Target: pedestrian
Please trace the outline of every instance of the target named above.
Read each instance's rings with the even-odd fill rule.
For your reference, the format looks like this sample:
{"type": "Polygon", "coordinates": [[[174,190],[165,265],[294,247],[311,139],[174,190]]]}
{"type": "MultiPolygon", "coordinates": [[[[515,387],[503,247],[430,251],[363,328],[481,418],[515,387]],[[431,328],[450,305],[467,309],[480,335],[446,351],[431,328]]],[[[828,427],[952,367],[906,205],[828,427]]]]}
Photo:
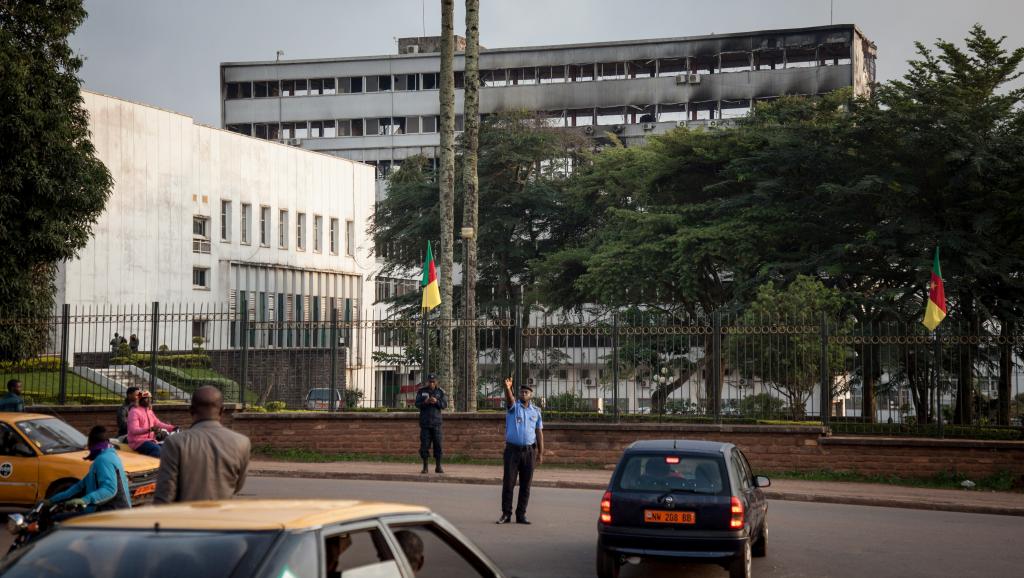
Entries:
{"type": "Polygon", "coordinates": [[[137,353],[139,349],[139,340],[136,334],[132,334],[128,342],[129,348],[132,353],[137,353]]]}
{"type": "Polygon", "coordinates": [[[510,376],[505,380],[506,420],[506,443],[503,455],[502,516],[497,520],[497,524],[511,523],[513,492],[518,477],[519,485],[519,495],[516,510],[516,524],[530,524],[526,516],[534,468],[543,462],[543,428],[541,412],[532,402],[533,392],[532,386],[524,384],[519,387],[519,400],[515,399],[512,391],[513,381],[510,376]]]}
{"type": "Polygon", "coordinates": [[[203,385],[192,394],[190,409],[193,422],[189,429],[167,439],[162,452],[154,502],[161,503],[230,499],[240,491],[244,485],[251,452],[250,440],[245,436],[224,427],[221,422],[223,411],[223,396],[217,388],[203,385]]]}
{"type": "Polygon", "coordinates": [[[123,403],[119,408],[117,414],[118,431],[117,436],[119,437],[126,436],[128,432],[128,417],[132,408],[137,407],[141,394],[140,388],[136,386],[130,386],[126,391],[125,399],[123,403]]]}
{"type": "Polygon", "coordinates": [[[119,334],[120,333],[115,332],[113,337],[109,343],[112,353],[117,353],[122,339],[119,334]]]}
{"type": "Polygon", "coordinates": [[[10,379],[7,383],[7,387],[8,393],[0,398],[0,412],[24,412],[24,401],[22,397],[22,383],[17,379],[10,379]]]}
{"type": "Polygon", "coordinates": [[[420,411],[420,448],[419,453],[423,463],[421,474],[428,474],[429,450],[432,445],[436,466],[435,473],[444,473],[442,465],[442,412],[447,406],[447,397],[445,392],[438,387],[435,374],[431,373],[428,377],[426,386],[420,388],[416,393],[415,405],[420,411]]]}
{"type": "Polygon", "coordinates": [[[142,391],[138,405],[130,409],[128,415],[128,442],[130,447],[137,452],[152,457],[159,458],[161,454],[161,447],[157,442],[155,434],[162,429],[171,431],[176,428],[171,424],[160,421],[156,416],[152,408],[152,394],[148,391],[142,391]]]}

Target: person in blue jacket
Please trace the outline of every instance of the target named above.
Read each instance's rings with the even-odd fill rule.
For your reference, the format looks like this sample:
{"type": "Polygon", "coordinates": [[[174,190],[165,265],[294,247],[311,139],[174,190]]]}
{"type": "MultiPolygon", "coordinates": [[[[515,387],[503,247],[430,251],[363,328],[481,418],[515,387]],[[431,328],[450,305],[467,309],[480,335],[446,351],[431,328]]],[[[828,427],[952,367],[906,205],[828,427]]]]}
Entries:
{"type": "Polygon", "coordinates": [[[45,501],[51,504],[64,503],[68,506],[84,508],[85,513],[117,509],[131,508],[131,501],[129,495],[129,485],[124,466],[115,449],[109,441],[109,436],[105,427],[98,424],[92,428],[88,437],[88,445],[89,455],[83,458],[92,462],[89,470],[85,477],[66,490],[57,494],[45,501]]]}

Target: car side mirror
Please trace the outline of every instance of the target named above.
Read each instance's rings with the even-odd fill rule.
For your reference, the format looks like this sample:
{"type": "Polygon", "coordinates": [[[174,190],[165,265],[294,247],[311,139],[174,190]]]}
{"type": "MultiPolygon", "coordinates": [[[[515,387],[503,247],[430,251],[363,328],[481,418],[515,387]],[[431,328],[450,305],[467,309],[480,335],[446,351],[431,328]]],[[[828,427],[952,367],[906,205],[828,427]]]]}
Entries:
{"type": "Polygon", "coordinates": [[[768,487],[772,484],[769,478],[765,476],[755,476],[755,486],[759,488],[763,488],[768,487]]]}

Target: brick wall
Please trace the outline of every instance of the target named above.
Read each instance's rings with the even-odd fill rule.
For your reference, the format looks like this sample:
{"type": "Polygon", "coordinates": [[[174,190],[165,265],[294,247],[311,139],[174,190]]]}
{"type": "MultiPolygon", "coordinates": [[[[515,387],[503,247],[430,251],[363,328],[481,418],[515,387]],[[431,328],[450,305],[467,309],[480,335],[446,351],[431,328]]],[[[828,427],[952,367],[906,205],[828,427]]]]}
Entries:
{"type": "MultiPolygon", "coordinates": [[[[1024,442],[858,437],[832,437],[823,427],[679,424],[606,424],[552,423],[544,424],[548,463],[575,464],[585,463],[614,464],[625,447],[638,439],[701,439],[736,443],[746,454],[755,469],[766,472],[827,470],[920,477],[955,471],[977,479],[1008,470],[1016,476],[1024,476],[1024,442]]],[[[353,453],[416,456],[419,442],[418,416],[414,413],[306,413],[272,414],[238,413],[233,406],[226,413],[224,423],[250,438],[254,446],[268,446],[280,449],[297,448],[326,453],[353,453]]],[[[450,414],[445,417],[444,452],[480,459],[499,459],[504,442],[504,419],[502,414],[450,414]]],[[[115,406],[36,407],[32,410],[58,415],[84,432],[96,422],[116,426],[115,406]]],[[[186,406],[157,405],[158,416],[177,425],[190,423],[186,406]]]]}

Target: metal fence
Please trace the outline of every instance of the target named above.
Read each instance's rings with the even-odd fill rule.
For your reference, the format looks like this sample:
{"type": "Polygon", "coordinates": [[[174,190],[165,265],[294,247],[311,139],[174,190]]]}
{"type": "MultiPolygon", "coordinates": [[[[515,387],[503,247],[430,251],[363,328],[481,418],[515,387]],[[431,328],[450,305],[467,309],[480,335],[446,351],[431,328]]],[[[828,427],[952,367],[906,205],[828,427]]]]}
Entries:
{"type": "Polygon", "coordinates": [[[159,399],[185,399],[200,385],[217,385],[229,401],[288,409],[409,408],[426,367],[441,369],[440,343],[449,333],[453,342],[452,377],[446,385],[453,409],[500,409],[505,376],[532,386],[544,409],[568,419],[634,419],[712,421],[814,420],[844,431],[956,434],[961,428],[1020,427],[1024,406],[1024,333],[1004,334],[996,324],[968,327],[947,321],[934,336],[917,323],[857,323],[827,319],[757,319],[717,315],[687,319],[651,310],[626,313],[444,320],[388,317],[359,319],[350,311],[322,308],[298,320],[276,319],[250,307],[151,304],[145,307],[64,307],[61,314],[46,319],[0,319],[0,331],[20,331],[30,326],[49,335],[39,356],[17,362],[0,362],[0,378],[19,378],[32,402],[67,403],[116,402],[130,384],[152,389],[159,399]],[[477,354],[474,360],[466,341],[475,339],[477,354]]]}

